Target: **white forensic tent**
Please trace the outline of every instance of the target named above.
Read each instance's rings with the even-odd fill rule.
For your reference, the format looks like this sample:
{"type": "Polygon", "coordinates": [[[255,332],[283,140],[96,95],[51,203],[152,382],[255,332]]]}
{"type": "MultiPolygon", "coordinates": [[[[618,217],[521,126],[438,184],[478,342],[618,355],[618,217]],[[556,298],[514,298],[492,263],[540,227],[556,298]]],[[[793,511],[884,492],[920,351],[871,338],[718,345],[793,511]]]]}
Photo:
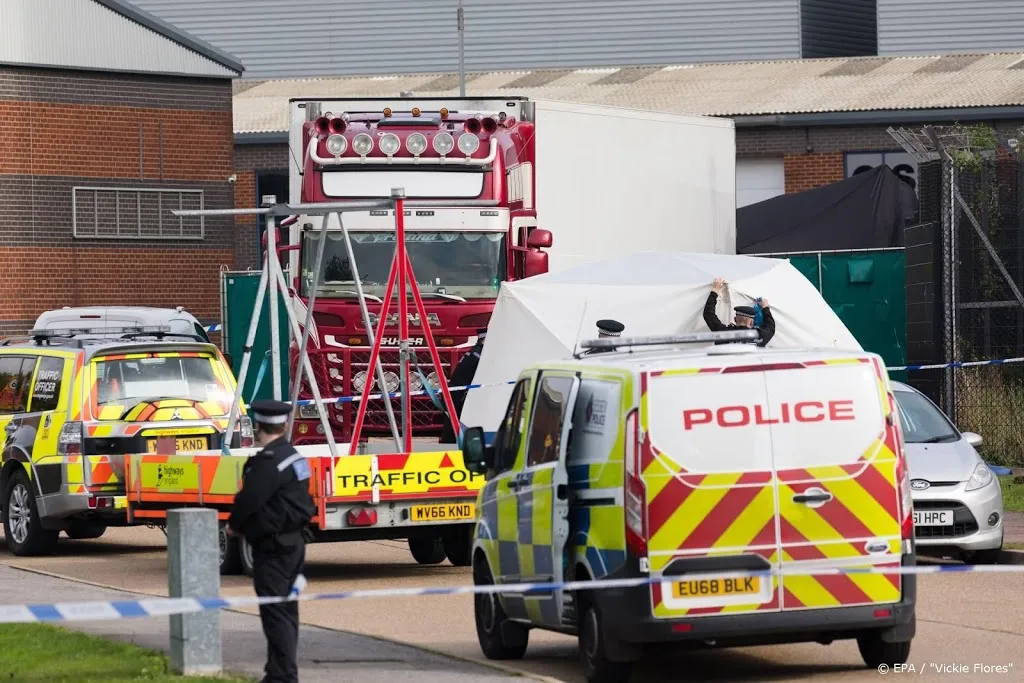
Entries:
{"type": "MultiPolygon", "coordinates": [[[[718,318],[727,323],[732,321],[732,306],[751,305],[758,296],[767,299],[776,323],[776,333],[768,347],[829,347],[860,350],[861,346],[814,287],[788,260],[698,253],[641,252],[616,259],[584,264],[573,268],[515,282],[503,283],[488,328],[488,336],[474,380],[478,385],[513,381],[524,367],[541,361],[570,358],[581,340],[597,338],[596,321],[607,317],[625,324],[623,337],[688,333],[708,330],[702,313],[714,277],[723,277],[729,284],[717,307],[718,318]]],[[[511,384],[469,391],[461,418],[463,425],[483,427],[487,433],[495,431],[503,415],[512,389],[511,384]]]]}

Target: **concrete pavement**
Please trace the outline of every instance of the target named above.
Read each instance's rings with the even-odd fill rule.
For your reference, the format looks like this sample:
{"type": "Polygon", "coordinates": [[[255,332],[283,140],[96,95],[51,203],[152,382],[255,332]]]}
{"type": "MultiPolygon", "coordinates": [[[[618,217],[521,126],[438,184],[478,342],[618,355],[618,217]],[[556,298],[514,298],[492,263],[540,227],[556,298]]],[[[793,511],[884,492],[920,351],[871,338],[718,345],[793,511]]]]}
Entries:
{"type": "Polygon", "coordinates": [[[1011,543],[1024,544],[1024,512],[1011,512],[1009,511],[1004,513],[1004,543],[1011,543]]]}
{"type": "MultiPolygon", "coordinates": [[[[464,683],[509,681],[520,677],[483,666],[374,638],[311,626],[302,625],[300,636],[299,666],[301,683],[386,682],[413,681],[431,683],[464,683]]],[[[0,565],[0,604],[31,602],[47,602],[138,599],[146,596],[103,588],[0,565]]],[[[226,671],[260,678],[265,657],[265,642],[258,617],[224,610],[221,615],[223,663],[226,671]]],[[[155,650],[167,651],[169,644],[169,620],[165,617],[91,622],[67,622],[60,625],[93,634],[124,641],[155,650]]]]}

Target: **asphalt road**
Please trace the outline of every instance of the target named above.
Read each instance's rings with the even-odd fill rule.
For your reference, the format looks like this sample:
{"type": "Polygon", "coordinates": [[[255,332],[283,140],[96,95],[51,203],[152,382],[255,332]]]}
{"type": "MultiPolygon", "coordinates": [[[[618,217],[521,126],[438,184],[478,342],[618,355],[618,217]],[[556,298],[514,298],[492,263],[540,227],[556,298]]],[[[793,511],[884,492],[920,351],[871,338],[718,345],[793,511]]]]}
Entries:
{"type": "MultiPolygon", "coordinates": [[[[1019,609],[1024,590],[1024,574],[946,574],[921,577],[918,613],[918,633],[911,651],[912,672],[889,672],[887,677],[917,675],[919,680],[1024,680],[1024,610],[1019,609]]],[[[303,603],[301,616],[304,623],[381,637],[469,659],[482,660],[474,632],[471,596],[413,598],[389,598],[303,603]]],[[[824,646],[813,644],[698,652],[644,663],[637,672],[634,681],[792,681],[815,680],[879,681],[880,673],[864,668],[854,643],[847,642],[824,646]]],[[[158,529],[114,529],[96,541],[62,540],[58,557],[17,559],[0,543],[0,563],[40,570],[88,582],[155,594],[166,594],[165,538],[158,529]]],[[[462,585],[470,582],[469,571],[445,564],[432,567],[416,566],[402,541],[310,545],[306,571],[311,591],[322,592],[361,588],[462,585]]],[[[534,631],[526,658],[513,665],[524,671],[573,683],[581,682],[574,638],[534,631]]],[[[252,594],[245,577],[223,577],[223,594],[232,595],[252,594]]]]}

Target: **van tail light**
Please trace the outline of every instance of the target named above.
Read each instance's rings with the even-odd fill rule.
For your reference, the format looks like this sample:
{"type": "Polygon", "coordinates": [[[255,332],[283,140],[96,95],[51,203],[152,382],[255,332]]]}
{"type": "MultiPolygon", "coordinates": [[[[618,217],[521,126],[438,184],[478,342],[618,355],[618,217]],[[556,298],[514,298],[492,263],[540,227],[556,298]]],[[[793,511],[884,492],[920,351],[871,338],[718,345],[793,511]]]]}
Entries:
{"type": "Polygon", "coordinates": [[[248,448],[253,447],[255,442],[254,437],[254,432],[251,419],[247,416],[241,416],[239,423],[240,439],[239,443],[241,448],[248,448]]]}
{"type": "Polygon", "coordinates": [[[638,411],[634,408],[627,416],[624,455],[625,483],[625,530],[627,549],[639,557],[644,557],[647,553],[646,487],[643,481],[640,454],[641,448],[638,424],[638,411]]]}
{"type": "Polygon", "coordinates": [[[891,432],[895,450],[896,464],[896,476],[899,489],[900,507],[899,512],[901,523],[901,537],[905,540],[913,539],[914,533],[912,492],[904,447],[903,439],[897,404],[894,395],[890,392],[886,395],[889,402],[889,417],[887,427],[891,432]]]}
{"type": "Polygon", "coordinates": [[[84,437],[83,426],[81,422],[73,421],[63,423],[58,439],[57,450],[59,455],[64,456],[83,455],[84,437]]]}

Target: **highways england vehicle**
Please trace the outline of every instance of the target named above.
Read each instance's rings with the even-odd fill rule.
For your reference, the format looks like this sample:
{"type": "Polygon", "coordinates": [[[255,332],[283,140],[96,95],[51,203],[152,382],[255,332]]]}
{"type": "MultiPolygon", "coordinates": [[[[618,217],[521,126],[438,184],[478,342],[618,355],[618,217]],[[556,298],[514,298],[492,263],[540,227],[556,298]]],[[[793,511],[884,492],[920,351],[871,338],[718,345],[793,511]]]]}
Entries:
{"type": "MultiPolygon", "coordinates": [[[[892,387],[880,357],[864,352],[759,349],[750,344],[727,344],[692,350],[666,346],[664,337],[648,349],[644,339],[601,340],[596,343],[629,347],[625,352],[612,351],[532,366],[521,373],[492,446],[484,446],[483,429],[474,426],[464,432],[463,453],[471,470],[492,473],[481,492],[472,563],[475,585],[492,585],[651,577],[652,583],[631,588],[480,594],[474,600],[480,648],[492,660],[523,657],[533,627],[578,635],[585,674],[592,683],[629,681],[632,664],[649,649],[856,640],[865,663],[872,668],[906,663],[915,629],[915,577],[896,574],[826,575],[807,571],[818,566],[896,568],[915,564],[911,493],[892,387]]],[[[677,341],[708,343],[753,332],[687,335],[677,341]]]]}
{"type": "MultiPolygon", "coordinates": [[[[6,339],[0,347],[0,505],[8,549],[18,556],[53,553],[61,530],[73,539],[98,538],[108,526],[123,526],[134,522],[128,508],[125,486],[127,454],[155,452],[164,444],[177,451],[198,451],[222,447],[235,385],[230,369],[216,346],[171,333],[168,328],[108,327],[85,329],[36,330],[26,339],[6,339]]],[[[252,423],[244,414],[230,440],[232,448],[253,445],[252,423]]]]}

